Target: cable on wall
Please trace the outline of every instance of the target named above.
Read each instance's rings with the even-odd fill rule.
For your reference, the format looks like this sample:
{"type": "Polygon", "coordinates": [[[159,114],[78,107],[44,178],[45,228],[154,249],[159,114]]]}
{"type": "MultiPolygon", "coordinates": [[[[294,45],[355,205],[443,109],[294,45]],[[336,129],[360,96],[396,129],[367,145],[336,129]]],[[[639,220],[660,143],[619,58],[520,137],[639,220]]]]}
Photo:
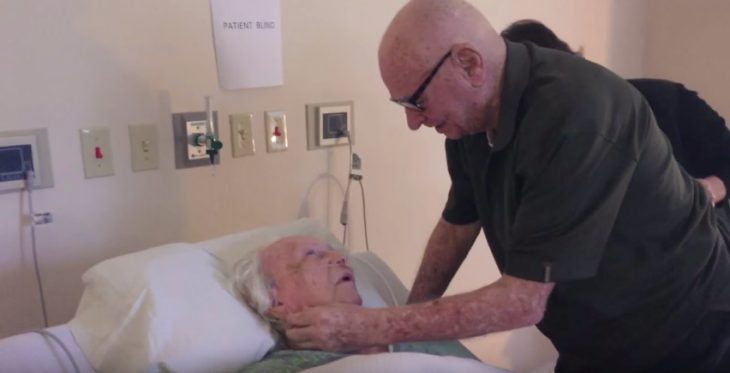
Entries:
{"type": "Polygon", "coordinates": [[[350,131],[345,130],[345,134],[347,135],[349,148],[349,156],[348,179],[341,211],[340,216],[340,222],[343,226],[342,242],[346,245],[347,232],[348,226],[348,208],[350,187],[353,180],[357,181],[361,190],[362,202],[363,218],[365,241],[366,251],[370,252],[367,223],[365,191],[364,193],[363,175],[353,173],[354,168],[360,169],[360,159],[357,155],[353,153],[350,131]],[[353,165],[355,159],[358,160],[357,165],[353,165]]]}
{"type": "Polygon", "coordinates": [[[344,130],[345,133],[348,139],[349,155],[348,178],[343,201],[340,214],[340,223],[343,227],[342,241],[343,245],[347,246],[346,242],[348,223],[348,209],[349,193],[351,185],[352,177],[351,179],[353,168],[353,152],[352,143],[349,130],[344,130]]]}
{"type": "Polygon", "coordinates": [[[34,170],[28,170],[26,173],[26,190],[27,190],[31,232],[32,254],[33,258],[35,274],[38,286],[39,294],[43,317],[44,325],[46,328],[49,326],[48,322],[47,311],[43,288],[41,275],[40,272],[36,247],[36,235],[35,228],[36,224],[35,219],[35,213],[33,205],[33,185],[35,178],[34,170]]]}

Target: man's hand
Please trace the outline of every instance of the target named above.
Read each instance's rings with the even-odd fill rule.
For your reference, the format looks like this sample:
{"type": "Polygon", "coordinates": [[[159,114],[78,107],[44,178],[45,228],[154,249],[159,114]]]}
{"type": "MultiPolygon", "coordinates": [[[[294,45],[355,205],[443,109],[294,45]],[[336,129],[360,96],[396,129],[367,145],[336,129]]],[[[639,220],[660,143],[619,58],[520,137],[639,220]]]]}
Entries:
{"type": "Polygon", "coordinates": [[[366,343],[373,332],[372,327],[375,315],[370,315],[367,309],[360,306],[340,304],[308,308],[300,312],[289,314],[286,318],[286,334],[288,345],[296,349],[311,349],[342,352],[350,352],[371,346],[366,343]]]}
{"type": "Polygon", "coordinates": [[[709,177],[698,180],[705,190],[713,205],[713,206],[718,203],[722,201],[726,196],[727,191],[725,186],[721,179],[715,176],[709,176],[709,177]]]}

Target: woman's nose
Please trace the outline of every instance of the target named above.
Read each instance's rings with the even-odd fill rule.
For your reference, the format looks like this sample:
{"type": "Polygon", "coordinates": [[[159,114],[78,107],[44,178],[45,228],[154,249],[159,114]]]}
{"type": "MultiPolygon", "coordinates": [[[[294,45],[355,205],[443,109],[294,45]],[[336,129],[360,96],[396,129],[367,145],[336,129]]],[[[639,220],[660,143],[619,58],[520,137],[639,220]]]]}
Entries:
{"type": "Polygon", "coordinates": [[[328,259],[330,264],[332,264],[341,265],[346,264],[346,258],[343,254],[336,251],[337,250],[331,250],[333,251],[329,251],[329,257],[328,259]]]}

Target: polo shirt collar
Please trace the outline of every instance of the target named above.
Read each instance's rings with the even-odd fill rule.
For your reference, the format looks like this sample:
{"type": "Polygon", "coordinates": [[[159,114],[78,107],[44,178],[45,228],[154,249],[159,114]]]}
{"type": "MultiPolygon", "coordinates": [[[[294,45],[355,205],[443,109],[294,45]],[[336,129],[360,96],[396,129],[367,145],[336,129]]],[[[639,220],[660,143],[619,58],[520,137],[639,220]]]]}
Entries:
{"type": "Polygon", "coordinates": [[[502,150],[509,144],[514,136],[516,128],[516,118],[520,102],[529,79],[530,61],[526,45],[519,43],[513,43],[505,40],[506,46],[506,58],[503,77],[499,119],[498,125],[496,131],[496,138],[492,150],[494,152],[502,150]]]}

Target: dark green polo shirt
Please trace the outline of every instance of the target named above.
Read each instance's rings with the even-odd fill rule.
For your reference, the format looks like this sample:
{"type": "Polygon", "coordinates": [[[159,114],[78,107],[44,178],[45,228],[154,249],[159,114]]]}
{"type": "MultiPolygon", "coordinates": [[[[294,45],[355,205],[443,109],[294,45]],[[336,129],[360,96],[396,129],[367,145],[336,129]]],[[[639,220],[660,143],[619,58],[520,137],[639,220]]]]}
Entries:
{"type": "Polygon", "coordinates": [[[586,60],[560,52],[507,42],[507,55],[498,128],[492,147],[484,133],[445,142],[452,184],[443,219],[458,225],[480,220],[497,264],[502,273],[529,280],[556,283],[539,329],[550,338],[560,354],[557,371],[629,371],[646,367],[669,353],[709,309],[730,309],[730,258],[711,216],[711,207],[703,189],[674,160],[669,143],[658,128],[648,105],[633,87],[609,71],[586,60]]]}

